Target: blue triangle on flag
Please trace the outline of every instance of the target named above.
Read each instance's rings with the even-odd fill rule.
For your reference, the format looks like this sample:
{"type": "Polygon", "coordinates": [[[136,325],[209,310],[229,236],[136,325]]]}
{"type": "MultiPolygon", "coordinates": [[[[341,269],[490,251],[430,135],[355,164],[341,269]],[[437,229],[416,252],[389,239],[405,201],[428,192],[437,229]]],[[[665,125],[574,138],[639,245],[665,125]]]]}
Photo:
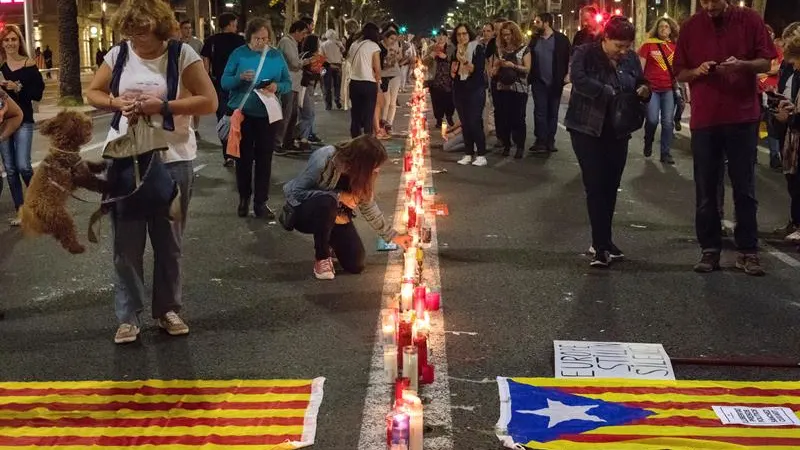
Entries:
{"type": "Polygon", "coordinates": [[[622,425],[648,417],[654,412],[643,409],[567,393],[556,388],[543,388],[508,380],[511,408],[511,419],[508,425],[508,434],[518,443],[526,443],[531,441],[544,442],[555,440],[564,435],[577,434],[607,426],[615,426],[622,425]]]}

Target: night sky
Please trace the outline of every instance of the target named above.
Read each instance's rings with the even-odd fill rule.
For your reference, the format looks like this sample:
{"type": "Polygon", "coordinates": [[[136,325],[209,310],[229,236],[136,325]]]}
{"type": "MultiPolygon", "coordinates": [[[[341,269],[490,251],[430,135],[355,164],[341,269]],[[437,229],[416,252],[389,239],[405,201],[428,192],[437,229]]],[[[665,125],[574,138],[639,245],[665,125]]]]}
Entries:
{"type": "Polygon", "coordinates": [[[417,34],[424,33],[429,33],[432,28],[441,26],[443,20],[447,11],[455,2],[455,0],[384,0],[388,6],[396,22],[405,25],[409,28],[409,32],[417,34]]]}

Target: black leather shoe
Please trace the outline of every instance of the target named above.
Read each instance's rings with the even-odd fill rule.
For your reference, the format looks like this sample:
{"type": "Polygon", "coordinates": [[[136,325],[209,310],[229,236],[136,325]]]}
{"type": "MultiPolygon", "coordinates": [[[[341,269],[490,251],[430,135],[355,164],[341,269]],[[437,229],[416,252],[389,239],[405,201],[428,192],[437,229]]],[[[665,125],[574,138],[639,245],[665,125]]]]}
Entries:
{"type": "Polygon", "coordinates": [[[253,209],[254,207],[254,213],[257,218],[264,218],[270,221],[275,220],[276,216],[272,210],[268,207],[266,203],[255,203],[253,209]]]}
{"type": "Polygon", "coordinates": [[[247,217],[247,216],[249,212],[249,199],[240,199],[240,202],[237,211],[239,217],[247,217]]]}

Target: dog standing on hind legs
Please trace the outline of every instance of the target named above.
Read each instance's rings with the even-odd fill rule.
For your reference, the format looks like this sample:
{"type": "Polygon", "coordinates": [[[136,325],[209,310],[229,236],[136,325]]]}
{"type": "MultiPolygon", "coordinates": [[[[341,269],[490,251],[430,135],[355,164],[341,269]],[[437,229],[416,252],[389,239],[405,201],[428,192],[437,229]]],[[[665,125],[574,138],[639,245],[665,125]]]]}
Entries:
{"type": "Polygon", "coordinates": [[[80,155],[80,147],[91,141],[92,133],[92,123],[90,118],[82,113],[62,111],[56,117],[45,122],[39,130],[42,135],[49,137],[51,146],[49,152],[35,172],[27,191],[25,201],[19,212],[23,232],[27,235],[51,234],[65,249],[74,254],[84,253],[85,247],[79,242],[75,223],[66,207],[67,200],[78,187],[101,193],[106,189],[105,181],[95,175],[105,170],[105,163],[84,161],[80,155]]]}

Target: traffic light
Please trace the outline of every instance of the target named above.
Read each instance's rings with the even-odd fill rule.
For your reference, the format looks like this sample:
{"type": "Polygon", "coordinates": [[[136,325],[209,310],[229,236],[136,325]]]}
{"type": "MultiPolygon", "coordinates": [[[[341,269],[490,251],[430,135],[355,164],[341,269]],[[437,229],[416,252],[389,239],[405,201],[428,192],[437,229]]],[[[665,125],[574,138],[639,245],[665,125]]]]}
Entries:
{"type": "Polygon", "coordinates": [[[433,29],[432,32],[432,34],[434,37],[438,35],[439,31],[438,29],[433,29]]]}
{"type": "Polygon", "coordinates": [[[405,34],[407,31],[407,27],[404,25],[399,28],[400,35],[401,34],[405,34]]]}
{"type": "Polygon", "coordinates": [[[621,16],[622,14],[622,10],[618,8],[614,10],[614,15],[617,16],[621,16]]]}

